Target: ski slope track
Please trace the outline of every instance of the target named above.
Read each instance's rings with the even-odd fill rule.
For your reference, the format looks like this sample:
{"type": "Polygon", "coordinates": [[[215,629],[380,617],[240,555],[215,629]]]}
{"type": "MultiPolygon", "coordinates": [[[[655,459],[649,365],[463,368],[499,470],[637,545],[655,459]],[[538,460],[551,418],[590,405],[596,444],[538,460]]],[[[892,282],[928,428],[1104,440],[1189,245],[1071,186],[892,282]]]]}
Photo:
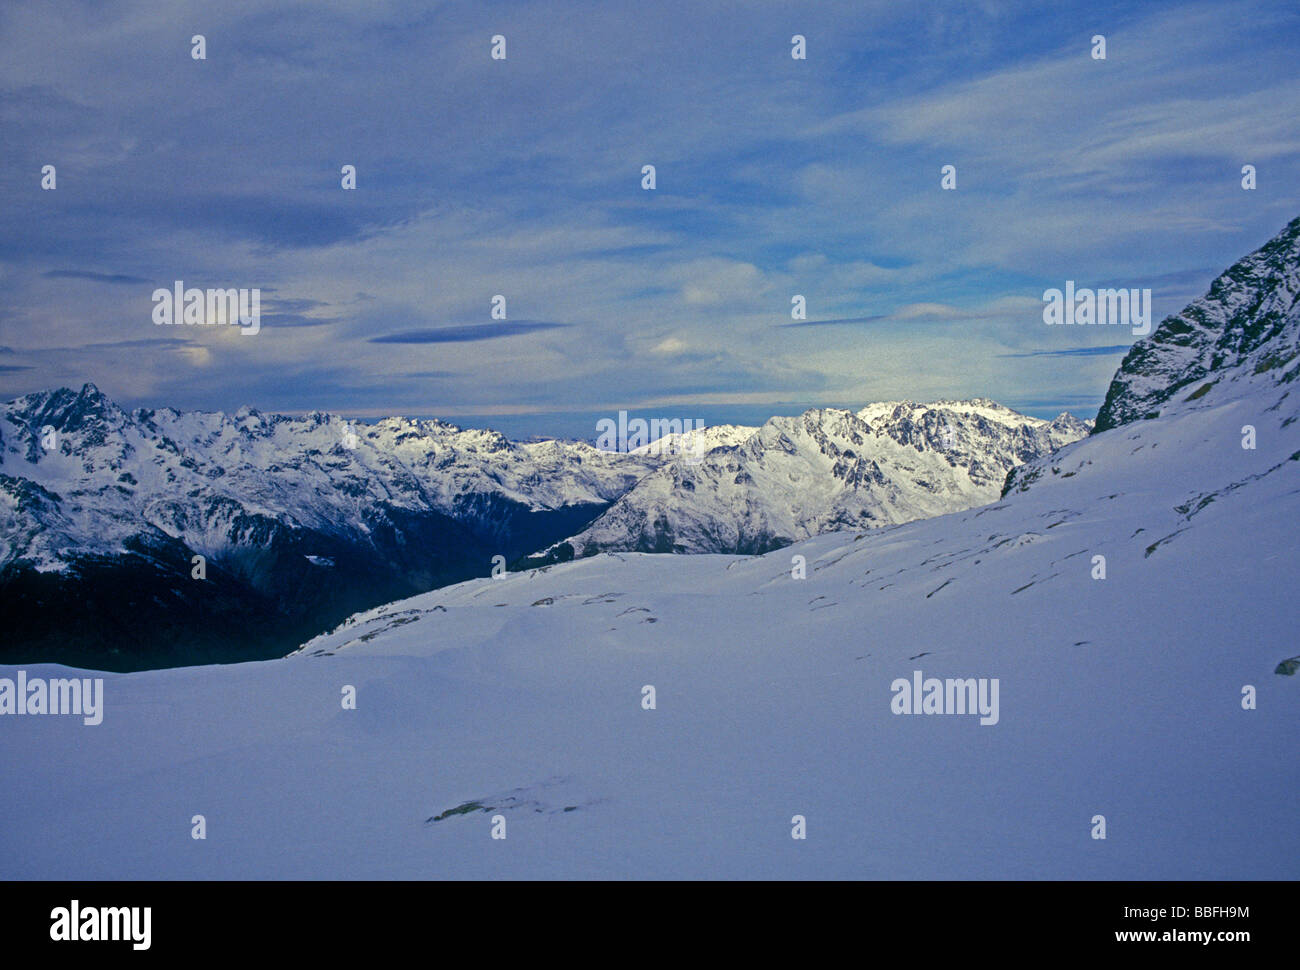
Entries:
{"type": "MultiPolygon", "coordinates": [[[[359,614],[280,661],[105,676],[103,724],[58,717],[0,718],[0,872],[11,878],[617,878],[1294,879],[1300,876],[1300,828],[1296,823],[1300,678],[1274,672],[1296,654],[1300,440],[1296,220],[1269,246],[1248,298],[1225,285],[1202,306],[1208,355],[1188,346],[1183,316],[1168,319],[1126,360],[1106,401],[1111,427],[1016,468],[992,505],[882,529],[826,533],[760,556],[611,553],[448,587],[359,614]],[[998,679],[1000,718],[891,713],[891,684],[920,670],[925,677],[998,679]],[[1152,376],[1179,354],[1193,354],[1203,374],[1152,376]],[[1268,312],[1267,339],[1232,341],[1229,329],[1253,327],[1268,312]],[[206,816],[208,839],[190,838],[193,815],[206,816]],[[356,710],[340,707],[344,685],[356,687],[356,710]],[[806,818],[807,839],[791,839],[793,816],[806,818]],[[1107,839],[1092,838],[1094,815],[1106,816],[1107,839]],[[491,838],[494,816],[506,819],[507,839],[491,838]],[[1245,686],[1256,688],[1256,710],[1242,708],[1245,686]],[[655,687],[655,710],[642,708],[644,686],[655,687]],[[806,579],[791,578],[796,556],[806,559],[806,579]]],[[[67,668],[33,665],[28,676],[58,676],[67,668]]]]}

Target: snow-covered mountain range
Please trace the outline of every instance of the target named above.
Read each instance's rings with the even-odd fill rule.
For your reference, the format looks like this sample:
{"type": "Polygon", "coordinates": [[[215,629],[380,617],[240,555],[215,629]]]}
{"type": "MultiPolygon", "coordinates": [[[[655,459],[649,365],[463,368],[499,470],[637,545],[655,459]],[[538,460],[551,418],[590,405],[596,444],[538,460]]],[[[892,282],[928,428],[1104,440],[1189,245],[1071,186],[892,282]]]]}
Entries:
{"type": "Polygon", "coordinates": [[[696,463],[678,459],[649,473],[581,533],[555,545],[533,562],[541,564],[610,551],[758,554],[834,529],[880,527],[976,506],[997,499],[1011,467],[1043,456],[1087,434],[1090,426],[1065,412],[1051,422],[1028,417],[988,400],[932,403],[890,402],[873,404],[861,410],[813,409],[797,417],[773,417],[761,427],[707,450],[696,463]]]}
{"type": "Polygon", "coordinates": [[[90,384],[28,395],[0,407],[0,579],[11,636],[7,650],[27,656],[115,668],[275,656],[357,610],[478,575],[547,547],[579,550],[617,549],[688,552],[760,552],[829,528],[877,525],[969,507],[995,497],[1009,468],[1086,433],[1086,425],[1064,414],[1050,425],[987,402],[875,405],[858,413],[815,409],[798,418],[775,418],[759,429],[725,426],[694,432],[692,448],[668,439],[623,454],[572,441],[512,442],[497,432],[461,429],[440,421],[390,418],[365,426],[319,412],[295,418],[243,409],[234,414],[122,408],[90,384]],[[195,556],[204,557],[205,577],[195,580],[195,556]],[[613,514],[591,522],[617,500],[613,514]]]}
{"type": "Polygon", "coordinates": [[[0,481],[6,540],[0,564],[23,560],[42,570],[65,570],[77,554],[122,554],[143,535],[182,539],[191,550],[216,559],[255,540],[264,542],[277,528],[310,530],[378,543],[375,533],[397,526],[383,517],[435,512],[464,524],[471,533],[508,545],[513,523],[503,511],[532,512],[609,504],[660,462],[651,454],[616,454],[579,442],[511,442],[498,432],[460,428],[440,421],[390,418],[366,426],[317,412],[297,418],[245,409],[233,414],[140,409],[128,414],[90,383],[77,392],[65,388],[21,397],[0,409],[0,465],[6,474],[0,481]],[[23,486],[37,489],[49,504],[18,501],[23,486]],[[42,429],[53,429],[52,446],[42,444],[42,429]]]}
{"type": "Polygon", "coordinates": [[[582,526],[662,460],[652,456],[607,453],[580,442],[513,443],[498,433],[395,417],[364,426],[318,412],[294,418],[246,409],[230,414],[121,409],[92,385],[24,396],[0,408],[0,578],[10,653],[116,668],[273,656],[356,609],[489,572],[497,555],[509,562],[582,526]],[[205,577],[196,580],[195,555],[204,557],[205,577]]]}
{"type": "MultiPolygon", "coordinates": [[[[1110,390],[1107,428],[1014,470],[1005,496],[994,504],[899,525],[823,534],[761,556],[608,554],[458,584],[359,614],[283,661],[105,676],[103,724],[58,717],[12,717],[0,733],[0,792],[21,793],[0,827],[0,859],[11,878],[643,878],[1298,879],[1300,832],[1294,821],[1300,766],[1292,755],[1300,713],[1294,594],[1300,579],[1300,396],[1292,396],[1300,310],[1289,284],[1300,264],[1300,219],[1271,245],[1247,302],[1268,315],[1270,336],[1246,351],[1216,354],[1195,378],[1153,367],[1186,330],[1184,315],[1169,318],[1126,360],[1110,390]],[[921,677],[999,685],[996,724],[968,712],[902,711],[897,700],[921,677]],[[193,815],[205,816],[208,841],[190,839],[193,815]]],[[[1247,311],[1205,324],[1206,343],[1241,348],[1263,322],[1247,311]]],[[[27,676],[64,676],[63,667],[35,665],[27,676]]]]}

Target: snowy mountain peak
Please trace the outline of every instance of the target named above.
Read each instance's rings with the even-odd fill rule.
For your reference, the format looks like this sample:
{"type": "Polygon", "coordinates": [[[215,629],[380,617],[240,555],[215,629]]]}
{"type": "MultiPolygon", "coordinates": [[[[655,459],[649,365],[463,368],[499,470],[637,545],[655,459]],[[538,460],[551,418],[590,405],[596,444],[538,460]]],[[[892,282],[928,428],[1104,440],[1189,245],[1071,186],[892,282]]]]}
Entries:
{"type": "Polygon", "coordinates": [[[15,400],[11,406],[14,415],[29,425],[37,428],[49,426],[59,431],[75,431],[97,420],[117,420],[124,416],[122,411],[92,383],[86,383],[79,391],[64,387],[26,395],[15,400]]]}

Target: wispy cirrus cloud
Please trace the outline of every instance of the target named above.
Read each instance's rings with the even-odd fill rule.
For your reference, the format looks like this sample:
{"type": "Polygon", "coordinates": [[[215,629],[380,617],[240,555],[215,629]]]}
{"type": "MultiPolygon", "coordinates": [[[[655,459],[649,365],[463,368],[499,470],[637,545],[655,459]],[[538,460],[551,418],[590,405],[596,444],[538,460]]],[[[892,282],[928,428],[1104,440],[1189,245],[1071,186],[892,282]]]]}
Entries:
{"type": "Polygon", "coordinates": [[[152,282],[143,278],[126,274],[109,274],[87,271],[59,269],[47,271],[42,274],[45,278],[58,279],[72,279],[111,284],[130,284],[145,285],[152,282]]]}
{"type": "Polygon", "coordinates": [[[389,344],[427,344],[473,342],[492,340],[571,326],[568,324],[538,321],[499,321],[494,322],[405,331],[370,338],[370,343],[389,344]]]}
{"type": "Polygon", "coordinates": [[[1073,357],[1116,356],[1125,354],[1131,349],[1131,345],[1112,345],[1096,347],[1082,347],[1047,350],[1043,350],[1015,353],[998,354],[998,358],[1073,357]]]}

